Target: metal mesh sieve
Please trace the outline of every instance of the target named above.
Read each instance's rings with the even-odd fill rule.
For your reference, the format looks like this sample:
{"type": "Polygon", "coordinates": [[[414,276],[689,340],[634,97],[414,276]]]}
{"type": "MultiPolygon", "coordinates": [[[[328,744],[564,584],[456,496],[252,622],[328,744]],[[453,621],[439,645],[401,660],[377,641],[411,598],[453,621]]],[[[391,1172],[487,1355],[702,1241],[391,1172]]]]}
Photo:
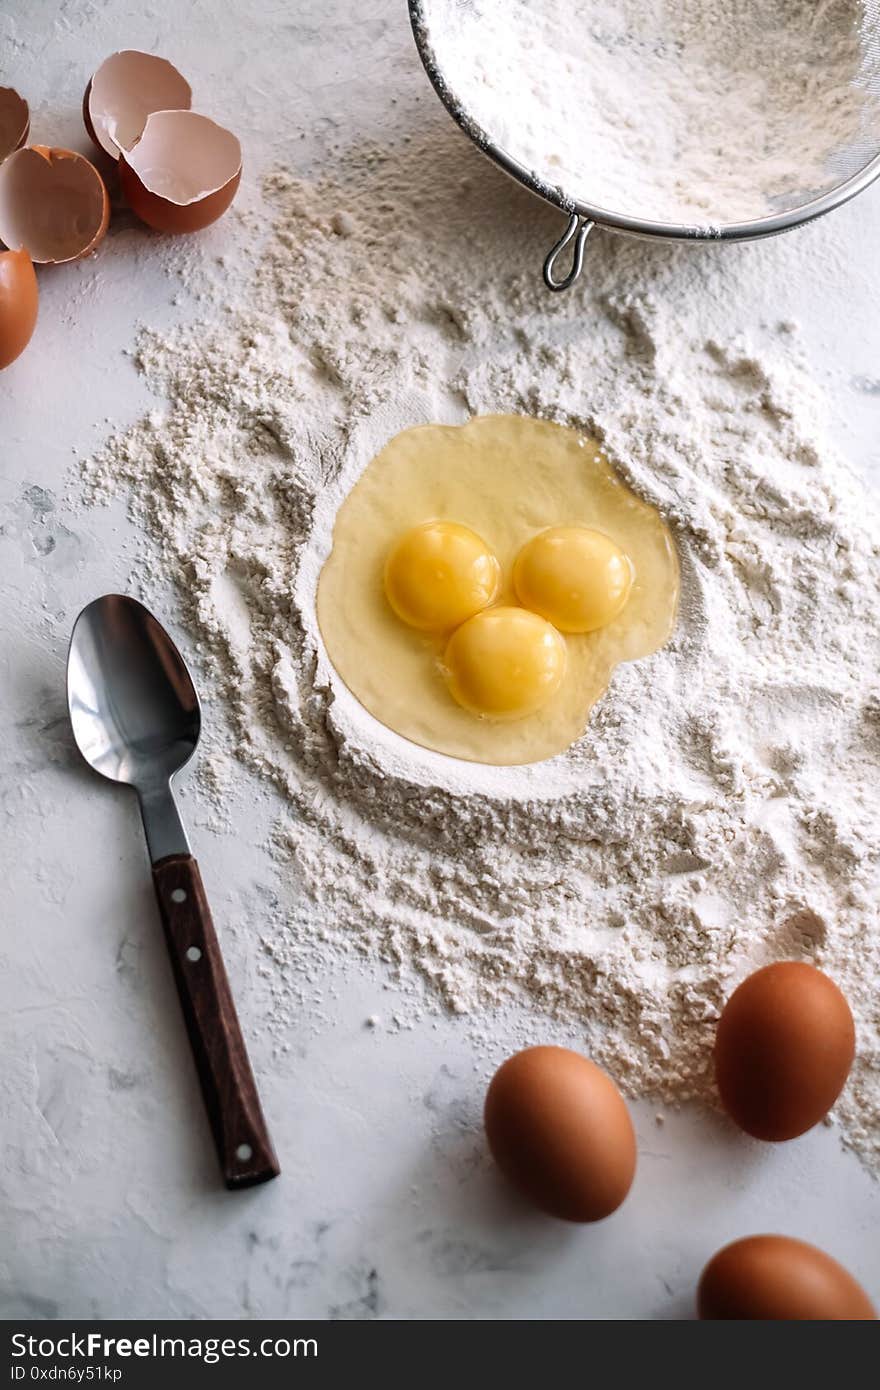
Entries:
{"type": "MultiPolygon", "coordinates": [[[[821,156],[821,169],[774,188],[771,195],[756,199],[756,215],[735,221],[706,217],[692,223],[654,220],[635,209],[616,210],[599,205],[556,184],[545,181],[481,126],[457,94],[457,73],[440,68],[429,28],[436,0],[409,0],[410,19],[421,61],[441,101],[463,131],[493,161],[532,192],[568,214],[567,228],[544,260],[544,281],[550,290],[566,290],[582,270],[587,236],[595,227],[637,237],[685,242],[750,240],[775,235],[808,222],[837,207],[866,188],[880,173],[880,0],[855,0],[848,5],[835,0],[818,0],[815,15],[821,14],[824,27],[804,22],[803,60],[817,71],[822,71],[829,23],[852,26],[858,16],[858,60],[847,88],[857,90],[859,119],[846,140],[821,156]],[[566,273],[557,275],[557,265],[568,247],[571,262],[566,273]]],[[[481,14],[498,0],[452,0],[461,15],[473,20],[478,34],[481,14]]],[[[737,158],[735,129],[730,134],[730,161],[737,158]]],[[[751,164],[756,188],[760,179],[751,164]]],[[[587,14],[590,5],[580,6],[587,14]]]]}

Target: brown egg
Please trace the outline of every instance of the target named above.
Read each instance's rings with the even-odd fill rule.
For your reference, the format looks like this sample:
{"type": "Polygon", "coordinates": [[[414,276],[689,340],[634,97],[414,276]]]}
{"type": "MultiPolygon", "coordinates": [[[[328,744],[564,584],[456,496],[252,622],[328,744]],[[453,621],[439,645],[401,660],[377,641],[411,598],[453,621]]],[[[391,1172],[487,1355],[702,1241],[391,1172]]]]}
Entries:
{"type": "Polygon", "coordinates": [[[731,995],[719,1019],[714,1052],[716,1077],[723,1106],[744,1131],[763,1140],[782,1141],[797,1137],[819,1122],[833,1105],[845,1084],[854,1054],[855,1039],[852,1014],[838,987],[817,968],[800,961],[773,964],[749,976],[731,995]]]}
{"type": "Polygon", "coordinates": [[[699,1284],[697,1298],[699,1318],[706,1320],[874,1320],[876,1313],[866,1293],[839,1263],[819,1249],[802,1241],[780,1235],[756,1235],[739,1240],[721,1249],[704,1268],[699,1284]]]}
{"type": "Polygon", "coordinates": [[[513,1055],[497,1070],[487,1093],[484,1118],[489,1147],[496,1162],[509,1180],[538,1207],[552,1215],[572,1222],[592,1222],[606,1217],[620,1206],[632,1185],[636,1163],[636,1143],[632,1122],[624,1098],[608,1076],[584,1056],[557,1046],[537,1046],[513,1055]]]}
{"type": "Polygon", "coordinates": [[[92,164],[76,152],[39,146],[30,146],[17,150],[0,165],[0,240],[11,249],[25,249],[33,261],[39,264],[59,264],[79,259],[95,249],[105,234],[109,220],[109,199],[102,179],[92,164]]]}
{"type": "Polygon", "coordinates": [[[123,152],[119,160],[120,179],[125,196],[134,212],[150,226],[160,231],[179,233],[201,230],[219,218],[232,202],[240,182],[242,162],[240,144],[235,136],[208,118],[191,111],[158,111],[148,117],[141,137],[130,151],[123,152]]]}
{"type": "Polygon", "coordinates": [[[98,148],[114,160],[118,160],[121,151],[130,149],[142,134],[149,114],[162,110],[189,110],[193,94],[189,84],[171,63],[160,57],[134,50],[124,50],[113,54],[101,64],[89,83],[83,99],[83,119],[89,136],[98,148]]]}
{"type": "Polygon", "coordinates": [[[38,303],[37,281],[32,262],[25,251],[0,251],[0,370],[10,365],[23,351],[32,336],[37,319],[38,303]]]}
{"type": "Polygon", "coordinates": [[[30,126],[29,109],[27,104],[21,96],[11,88],[0,86],[0,163],[11,153],[22,146],[27,139],[30,126]]]}

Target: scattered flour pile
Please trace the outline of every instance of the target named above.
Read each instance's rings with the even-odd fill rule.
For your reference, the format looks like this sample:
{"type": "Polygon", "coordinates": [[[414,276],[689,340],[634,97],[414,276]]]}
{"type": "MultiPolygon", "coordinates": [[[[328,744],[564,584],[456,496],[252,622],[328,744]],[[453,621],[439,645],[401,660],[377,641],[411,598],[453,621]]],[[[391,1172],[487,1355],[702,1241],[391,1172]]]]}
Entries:
{"type": "Polygon", "coordinates": [[[749,220],[795,205],[860,168],[877,149],[878,99],[869,92],[878,77],[877,0],[583,0],[422,0],[421,11],[426,43],[452,95],[476,127],[535,174],[539,181],[593,206],[653,220],[708,225],[749,220]]]}
{"type": "Polygon", "coordinates": [[[600,237],[583,284],[565,298],[546,296],[535,260],[559,220],[490,170],[445,124],[438,137],[360,159],[314,186],[280,172],[266,185],[275,223],[247,288],[209,322],[166,339],[145,333],[137,360],[164,405],[85,465],[93,499],[126,489],[151,539],[152,578],[173,576],[219,703],[228,706],[240,757],[282,791],[280,917],[263,941],[280,1019],[296,1005],[299,972],[351,950],[388,963],[406,983],[491,1030],[496,1008],[529,1005],[534,1037],[544,1014],[565,1022],[632,1093],[712,1097],[707,1061],[717,1010],[736,979],[776,957],[816,959],[839,981],[858,1015],[860,1058],[839,1113],[850,1143],[880,1161],[878,854],[880,850],[880,564],[878,512],[822,434],[822,403],[800,367],[793,325],[770,323],[752,345],[704,326],[746,275],[768,276],[764,250],[679,252],[600,237]],[[332,677],[316,629],[312,595],[338,502],[368,459],[392,433],[411,424],[503,410],[537,413],[595,431],[635,489],[665,509],[682,551],[684,594],[678,634],[663,653],[618,670],[584,740],[562,757],[528,769],[492,769],[454,763],[410,746],[371,721],[332,677]]]}

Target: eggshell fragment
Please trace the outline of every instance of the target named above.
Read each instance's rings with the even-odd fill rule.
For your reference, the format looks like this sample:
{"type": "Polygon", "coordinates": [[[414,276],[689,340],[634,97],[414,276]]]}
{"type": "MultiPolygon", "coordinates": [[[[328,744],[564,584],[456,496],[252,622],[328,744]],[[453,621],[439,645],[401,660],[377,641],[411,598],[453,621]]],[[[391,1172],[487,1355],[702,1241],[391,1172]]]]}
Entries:
{"type": "Polygon", "coordinates": [[[490,1151],[504,1174],[534,1204],[551,1215],[573,1222],[591,1222],[603,1219],[619,1207],[632,1185],[636,1163],[636,1143],[632,1122],[625,1101],[611,1079],[588,1059],[568,1049],[551,1046],[532,1047],[512,1056],[497,1070],[487,1093],[484,1117],[490,1151]]]}
{"type": "Polygon", "coordinates": [[[0,166],[0,240],[11,249],[27,251],[33,261],[40,264],[57,264],[76,260],[92,251],[104,236],[109,220],[109,200],[103,180],[90,162],[76,152],[31,145],[15,152],[0,166]]]}
{"type": "Polygon", "coordinates": [[[798,1137],[820,1121],[834,1104],[844,1085],[854,1056],[855,1034],[850,1008],[837,986],[817,968],[803,962],[784,962],[768,966],[747,978],[728,1000],[718,1024],[714,1053],[716,1077],[722,1103],[735,1122],[750,1135],[764,1140],[783,1141],[798,1137]]]}
{"type": "Polygon", "coordinates": [[[101,64],[89,83],[83,101],[83,117],[88,134],[98,148],[117,161],[121,150],[129,150],[142,134],[149,114],[162,110],[189,110],[193,94],[188,82],[170,62],[157,56],[134,50],[123,50],[113,54],[101,64]]]}
{"type": "Polygon", "coordinates": [[[839,1263],[819,1249],[800,1240],[777,1235],[756,1235],[739,1240],[721,1249],[706,1266],[699,1282],[697,1300],[699,1318],[705,1320],[875,1320],[876,1313],[865,1291],[839,1263]]]}
{"type": "Polygon", "coordinates": [[[20,95],[11,88],[0,86],[0,163],[10,154],[22,146],[28,138],[30,122],[28,105],[20,95]]]}
{"type": "Polygon", "coordinates": [[[166,110],[152,113],[148,118],[142,136],[133,148],[120,156],[119,165],[122,188],[131,207],[144,222],[160,231],[180,233],[200,230],[218,219],[232,202],[240,182],[242,161],[240,144],[235,136],[208,118],[195,112],[166,110]]]}
{"type": "Polygon", "coordinates": [[[23,351],[32,336],[37,319],[38,305],[37,281],[32,262],[25,250],[0,251],[0,370],[10,365],[23,351]]]}

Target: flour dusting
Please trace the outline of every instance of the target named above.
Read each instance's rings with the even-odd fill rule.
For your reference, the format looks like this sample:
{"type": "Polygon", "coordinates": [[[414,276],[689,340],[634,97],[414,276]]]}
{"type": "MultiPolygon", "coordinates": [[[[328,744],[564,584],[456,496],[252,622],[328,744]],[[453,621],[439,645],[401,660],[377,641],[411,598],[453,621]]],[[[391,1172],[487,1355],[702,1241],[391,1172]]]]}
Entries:
{"type": "Polygon", "coordinates": [[[565,196],[614,213],[713,229],[725,223],[750,221],[806,202],[858,170],[876,151],[880,134],[876,0],[608,0],[422,0],[419,11],[425,45],[453,100],[463,110],[478,140],[488,137],[532,173],[541,185],[559,188],[565,196]]]}
{"type": "Polygon", "coordinates": [[[228,707],[239,757],[280,789],[278,916],[263,938],[279,1029],[298,1003],[301,974],[354,951],[423,986],[423,1004],[467,1014],[488,1040],[501,1007],[524,1009],[527,1036],[540,1041],[543,1017],[565,1021],[630,1094],[713,1098],[709,1061],[715,1019],[732,986],[754,967],[776,958],[814,959],[840,983],[858,1019],[858,1063],[837,1111],[847,1138],[866,1158],[880,1162],[878,863],[880,856],[880,566],[878,512],[825,435],[823,401],[800,364],[795,326],[770,320],[747,340],[719,329],[716,313],[747,275],[773,280],[769,250],[656,251],[609,237],[597,245],[588,277],[565,299],[547,297],[534,268],[534,219],[546,215],[519,190],[491,174],[446,128],[386,154],[369,152],[313,185],[281,171],[266,183],[273,225],[249,285],[208,322],[165,338],[146,331],[137,350],[141,370],[168,402],[86,464],[87,487],[95,499],[125,488],[151,539],[145,584],[173,575],[217,698],[228,707]],[[666,650],[618,670],[583,739],[566,754],[536,767],[495,769],[456,763],[407,744],[371,719],[333,676],[316,629],[313,593],[338,505],[365,463],[394,432],[414,424],[505,410],[537,414],[595,433],[632,488],[664,510],[681,551],[684,593],[678,630],[666,650]],[[304,885],[309,909],[285,912],[285,883],[304,885]]]}

